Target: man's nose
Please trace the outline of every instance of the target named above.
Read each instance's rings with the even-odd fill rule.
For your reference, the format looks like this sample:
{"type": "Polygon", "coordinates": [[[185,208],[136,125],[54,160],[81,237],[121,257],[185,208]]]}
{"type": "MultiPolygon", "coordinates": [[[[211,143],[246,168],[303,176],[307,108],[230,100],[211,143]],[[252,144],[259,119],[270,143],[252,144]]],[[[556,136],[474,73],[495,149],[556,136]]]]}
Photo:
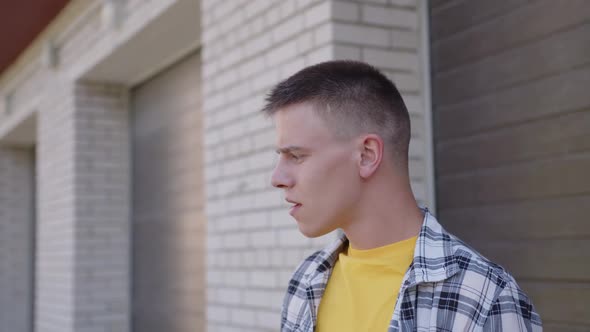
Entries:
{"type": "Polygon", "coordinates": [[[271,181],[272,186],[279,188],[284,189],[292,187],[293,183],[293,181],[291,177],[279,166],[281,165],[277,165],[274,170],[272,174],[271,181]]]}

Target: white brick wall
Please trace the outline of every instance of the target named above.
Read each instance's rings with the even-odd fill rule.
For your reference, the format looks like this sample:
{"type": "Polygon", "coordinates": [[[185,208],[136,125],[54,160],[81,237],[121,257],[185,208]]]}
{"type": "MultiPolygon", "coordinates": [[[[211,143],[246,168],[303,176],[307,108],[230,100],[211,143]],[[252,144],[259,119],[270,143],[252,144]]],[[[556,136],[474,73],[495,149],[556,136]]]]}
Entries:
{"type": "Polygon", "coordinates": [[[288,218],[280,193],[270,187],[270,174],[276,158],[273,151],[275,138],[272,123],[259,115],[264,95],[271,86],[305,66],[332,57],[330,18],[330,3],[323,1],[233,1],[233,10],[221,2],[203,1],[203,82],[205,129],[208,234],[208,331],[276,331],[280,323],[280,307],[288,276],[298,261],[328,239],[310,241],[299,234],[293,221],[288,218]],[[225,20],[214,18],[221,10],[234,22],[228,25],[225,20]]]}
{"type": "Polygon", "coordinates": [[[101,329],[115,331],[128,331],[129,327],[130,219],[130,158],[127,89],[122,86],[92,83],[77,83],[75,89],[74,136],[75,190],[75,229],[76,233],[75,254],[75,276],[76,288],[75,296],[76,316],[74,331],[101,329]]]}
{"type": "Polygon", "coordinates": [[[34,200],[34,158],[32,149],[0,147],[0,309],[0,332],[29,331],[31,326],[32,304],[33,260],[34,200]]]}
{"type": "Polygon", "coordinates": [[[57,82],[53,90],[55,99],[48,100],[39,116],[38,166],[39,170],[38,184],[37,291],[35,331],[128,331],[129,321],[129,145],[126,107],[127,99],[125,91],[119,87],[96,84],[57,82]]]}
{"type": "Polygon", "coordinates": [[[273,155],[274,133],[271,122],[259,115],[265,93],[276,83],[306,66],[329,59],[358,59],[374,64],[398,83],[401,91],[408,99],[413,118],[414,140],[412,144],[412,177],[417,196],[423,202],[427,199],[423,184],[426,178],[421,137],[424,130],[423,120],[421,69],[419,54],[420,26],[417,4],[412,1],[398,2],[384,1],[283,1],[273,0],[220,2],[205,0],[202,7],[203,82],[205,129],[208,236],[208,331],[226,331],[237,330],[276,331],[280,323],[279,315],[283,294],[292,271],[301,259],[330,240],[331,236],[316,240],[306,239],[300,234],[281,201],[281,193],[269,187],[270,174],[277,158],[273,155]]]}
{"type": "Polygon", "coordinates": [[[402,94],[411,115],[412,127],[412,140],[410,146],[410,172],[415,196],[421,205],[430,205],[432,194],[425,188],[432,188],[432,180],[427,172],[431,169],[428,146],[427,111],[425,104],[427,90],[423,79],[425,75],[424,58],[426,50],[422,48],[424,32],[422,20],[426,20],[421,9],[426,3],[422,0],[406,0],[400,1],[384,0],[380,1],[364,0],[337,0],[332,2],[332,10],[335,22],[333,28],[334,58],[348,58],[368,62],[383,71],[395,83],[402,94]]]}
{"type": "Polygon", "coordinates": [[[37,186],[37,227],[36,276],[35,331],[72,331],[74,320],[73,314],[75,302],[72,294],[75,288],[73,271],[75,266],[75,259],[73,249],[75,245],[74,194],[74,159],[71,155],[74,148],[74,123],[73,114],[74,102],[73,87],[56,81],[53,86],[54,97],[52,101],[46,100],[39,115],[38,126],[37,164],[38,171],[37,186]]]}

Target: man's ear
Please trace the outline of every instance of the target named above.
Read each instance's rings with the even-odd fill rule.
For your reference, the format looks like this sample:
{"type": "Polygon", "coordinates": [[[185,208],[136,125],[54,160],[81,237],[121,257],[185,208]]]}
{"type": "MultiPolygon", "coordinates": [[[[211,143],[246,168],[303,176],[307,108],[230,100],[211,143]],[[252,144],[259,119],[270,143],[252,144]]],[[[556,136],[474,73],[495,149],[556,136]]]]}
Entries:
{"type": "Polygon", "coordinates": [[[373,134],[369,134],[362,137],[359,143],[360,154],[359,165],[359,174],[363,179],[367,179],[375,173],[381,163],[382,159],[383,159],[384,147],[383,141],[380,136],[373,134]]]}

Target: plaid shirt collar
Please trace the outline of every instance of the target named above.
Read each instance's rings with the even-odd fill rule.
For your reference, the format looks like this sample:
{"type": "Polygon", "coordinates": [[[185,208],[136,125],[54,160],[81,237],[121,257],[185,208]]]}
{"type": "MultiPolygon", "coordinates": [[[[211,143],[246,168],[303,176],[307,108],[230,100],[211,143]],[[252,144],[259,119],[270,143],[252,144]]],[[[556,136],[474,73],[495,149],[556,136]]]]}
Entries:
{"type": "MultiPolygon", "coordinates": [[[[435,282],[447,279],[459,271],[457,263],[457,257],[449,235],[427,209],[423,209],[424,215],[423,223],[419,234],[416,243],[413,260],[409,268],[407,279],[409,285],[417,284],[425,282],[435,282]],[[435,244],[429,239],[442,237],[444,241],[435,244]]],[[[341,234],[338,239],[315,255],[314,260],[317,264],[317,269],[313,270],[302,279],[302,283],[306,281],[310,285],[316,284],[324,279],[334,265],[339,255],[348,245],[348,240],[344,234],[341,234]]]]}
{"type": "MultiPolygon", "coordinates": [[[[420,283],[441,281],[449,278],[459,271],[457,260],[449,235],[427,209],[422,209],[424,213],[423,224],[417,239],[413,260],[402,282],[404,287],[409,287],[420,283]],[[443,242],[439,240],[435,242],[431,239],[439,239],[444,238],[443,242]]],[[[348,245],[348,240],[343,233],[339,238],[327,247],[306,259],[310,265],[306,270],[307,274],[303,275],[299,281],[306,290],[308,298],[312,299],[314,309],[311,313],[315,322],[317,311],[333,267],[339,255],[348,245]]]]}

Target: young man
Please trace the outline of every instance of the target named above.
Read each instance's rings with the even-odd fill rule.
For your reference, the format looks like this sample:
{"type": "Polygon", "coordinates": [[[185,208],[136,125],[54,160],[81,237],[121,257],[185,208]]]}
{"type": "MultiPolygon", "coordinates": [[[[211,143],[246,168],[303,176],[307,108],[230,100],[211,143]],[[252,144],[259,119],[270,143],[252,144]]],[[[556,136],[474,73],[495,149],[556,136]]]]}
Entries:
{"type": "Polygon", "coordinates": [[[282,311],[281,331],[327,332],[344,331],[541,331],[541,321],[532,304],[513,279],[503,268],[489,261],[444,230],[429,212],[418,207],[411,189],[408,168],[408,151],[410,136],[409,114],[395,85],[374,68],[364,63],[348,61],[331,61],[305,68],[277,85],[269,94],[264,112],[275,120],[279,160],[272,176],[272,185],[284,190],[286,201],[293,205],[290,211],[304,236],[317,237],[339,228],[345,234],[333,244],[309,257],[298,267],[289,284],[282,311]]]}

